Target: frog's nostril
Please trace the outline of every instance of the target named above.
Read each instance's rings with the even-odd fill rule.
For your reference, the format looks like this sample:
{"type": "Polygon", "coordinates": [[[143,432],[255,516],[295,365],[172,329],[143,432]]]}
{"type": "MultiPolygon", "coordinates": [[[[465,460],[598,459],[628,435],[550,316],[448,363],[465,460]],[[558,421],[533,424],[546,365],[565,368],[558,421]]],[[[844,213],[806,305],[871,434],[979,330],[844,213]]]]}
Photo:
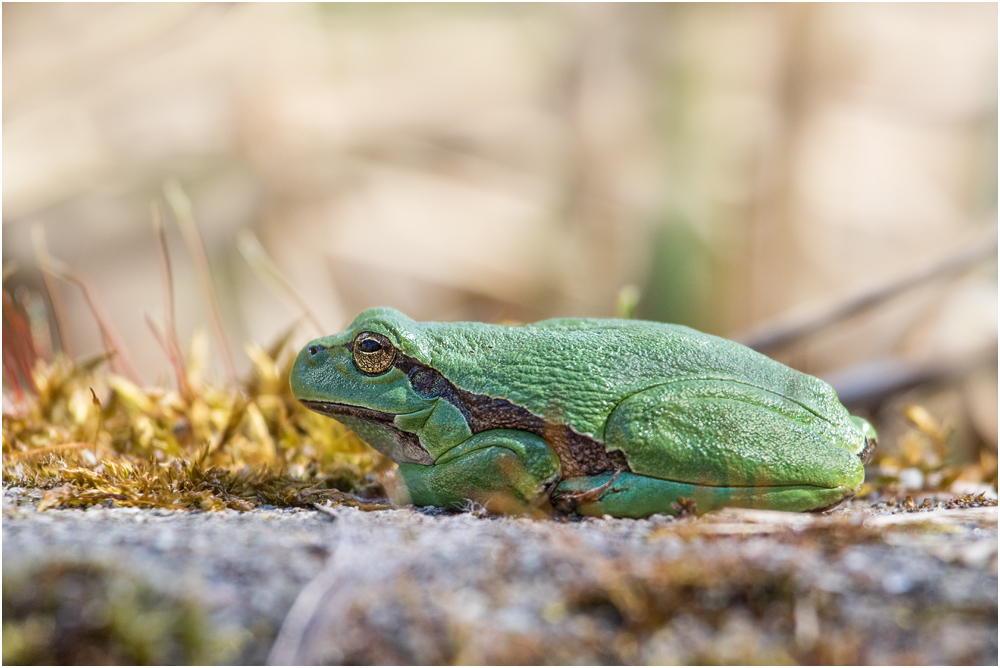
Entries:
{"type": "Polygon", "coordinates": [[[317,345],[311,345],[308,350],[310,356],[314,356],[321,351],[326,350],[325,346],[317,345]]]}

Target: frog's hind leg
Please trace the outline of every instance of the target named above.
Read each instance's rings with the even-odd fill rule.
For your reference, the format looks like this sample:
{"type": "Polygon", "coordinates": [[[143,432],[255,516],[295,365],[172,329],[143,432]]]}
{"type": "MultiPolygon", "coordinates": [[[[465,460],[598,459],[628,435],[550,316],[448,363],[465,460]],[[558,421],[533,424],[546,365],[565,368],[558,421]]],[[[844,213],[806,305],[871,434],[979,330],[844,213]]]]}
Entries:
{"type": "MultiPolygon", "coordinates": [[[[728,505],[794,511],[812,510],[829,506],[856,493],[864,478],[863,464],[855,451],[862,437],[845,413],[842,426],[822,418],[780,395],[737,383],[705,380],[679,382],[659,386],[629,397],[614,410],[605,429],[606,448],[623,452],[631,470],[620,474],[596,502],[580,504],[581,513],[639,517],[654,513],[674,513],[672,505],[680,498],[694,499],[699,513],[728,505]],[[856,436],[857,444],[847,442],[856,436]]],[[[557,494],[595,488],[611,479],[608,475],[566,480],[557,488],[557,494]]]]}
{"type": "Polygon", "coordinates": [[[826,510],[839,504],[847,498],[842,489],[830,489],[819,492],[812,486],[787,486],[778,488],[752,487],[717,487],[676,482],[621,471],[612,483],[613,471],[595,476],[574,478],[561,481],[553,496],[553,505],[564,510],[572,509],[583,515],[641,518],[654,514],[676,515],[684,499],[694,500],[697,514],[728,506],[769,509],[796,510],[826,510]],[[599,495],[591,495],[591,491],[599,491],[599,495]]]}

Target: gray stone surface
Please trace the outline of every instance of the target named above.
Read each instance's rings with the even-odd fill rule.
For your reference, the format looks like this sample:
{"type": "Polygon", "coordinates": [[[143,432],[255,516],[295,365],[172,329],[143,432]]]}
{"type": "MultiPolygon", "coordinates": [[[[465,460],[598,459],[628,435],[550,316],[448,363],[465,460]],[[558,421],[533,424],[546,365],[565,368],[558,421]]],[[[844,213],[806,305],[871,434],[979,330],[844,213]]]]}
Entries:
{"type": "Polygon", "coordinates": [[[996,664],[997,657],[997,507],[901,512],[896,508],[856,503],[823,516],[731,510],[701,518],[591,519],[575,522],[429,513],[406,509],[368,512],[339,507],[328,513],[297,509],[213,513],[103,508],[37,511],[31,492],[8,488],[3,497],[3,567],[5,580],[54,560],[103,562],[163,589],[201,602],[217,628],[239,635],[237,662],[316,663],[733,663],[764,662],[996,664]]]}
{"type": "Polygon", "coordinates": [[[244,663],[265,663],[270,646],[299,591],[321,570],[339,529],[320,512],[297,509],[260,510],[243,513],[232,511],[207,513],[176,510],[143,510],[132,508],[92,508],[85,510],[48,510],[38,513],[27,491],[5,490],[3,501],[3,569],[5,578],[28,572],[51,560],[105,564],[143,580],[158,589],[201,602],[220,629],[239,630],[242,651],[233,660],[244,663]]]}

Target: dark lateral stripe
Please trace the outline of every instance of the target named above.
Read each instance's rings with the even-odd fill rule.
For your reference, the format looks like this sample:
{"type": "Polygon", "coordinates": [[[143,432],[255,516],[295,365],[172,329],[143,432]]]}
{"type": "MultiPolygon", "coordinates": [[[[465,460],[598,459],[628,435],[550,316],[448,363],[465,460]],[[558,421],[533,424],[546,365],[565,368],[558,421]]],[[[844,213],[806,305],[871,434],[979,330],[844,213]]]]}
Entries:
{"type": "Polygon", "coordinates": [[[577,432],[569,425],[550,422],[505,399],[476,394],[459,388],[438,372],[414,359],[400,354],[394,365],[407,375],[415,392],[427,398],[442,398],[455,406],[465,417],[473,434],[496,429],[513,429],[536,434],[550,444],[560,457],[563,478],[595,475],[614,470],[631,471],[624,454],[618,451],[606,451],[603,444],[595,439],[577,432]]]}

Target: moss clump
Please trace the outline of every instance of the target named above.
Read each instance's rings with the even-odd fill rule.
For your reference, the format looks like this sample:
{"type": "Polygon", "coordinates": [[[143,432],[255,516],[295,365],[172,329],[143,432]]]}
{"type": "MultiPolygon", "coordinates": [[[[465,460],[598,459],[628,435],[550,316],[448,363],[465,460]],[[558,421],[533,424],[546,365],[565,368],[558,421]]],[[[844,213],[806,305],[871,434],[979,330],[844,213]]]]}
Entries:
{"type": "Polygon", "coordinates": [[[291,395],[287,380],[292,358],[283,340],[267,351],[249,344],[247,350],[254,364],[253,373],[234,390],[204,382],[202,370],[207,341],[196,336],[184,373],[183,392],[157,388],[143,389],[121,376],[101,371],[104,357],[76,364],[59,355],[51,362],[35,359],[31,378],[34,390],[3,415],[3,480],[6,485],[46,489],[40,508],[89,506],[94,504],[211,510],[224,509],[248,510],[258,505],[301,506],[327,500],[369,508],[384,493],[379,479],[392,465],[339,423],[307,411],[291,395]]]}

